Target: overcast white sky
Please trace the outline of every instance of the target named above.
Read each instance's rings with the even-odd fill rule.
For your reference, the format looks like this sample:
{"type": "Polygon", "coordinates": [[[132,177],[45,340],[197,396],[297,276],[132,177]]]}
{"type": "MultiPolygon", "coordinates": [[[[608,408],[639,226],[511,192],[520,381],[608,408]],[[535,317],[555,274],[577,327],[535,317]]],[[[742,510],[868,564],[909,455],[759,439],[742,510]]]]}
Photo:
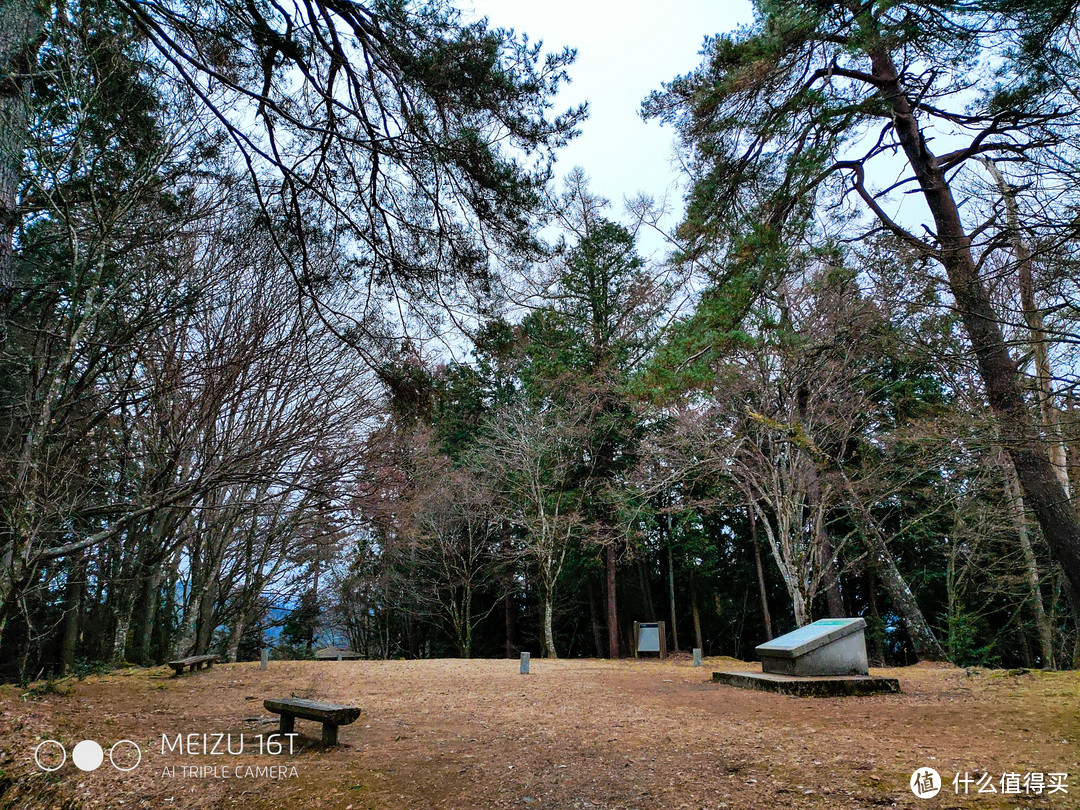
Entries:
{"type": "MultiPolygon", "coordinates": [[[[563,176],[577,164],[584,168],[592,181],[592,189],[613,202],[613,215],[621,215],[623,199],[644,192],[658,199],[668,195],[676,218],[682,211],[681,193],[676,187],[679,172],[672,162],[674,131],[655,122],[644,123],[639,115],[640,104],[647,94],[677,75],[692,70],[700,61],[699,52],[704,36],[729,30],[752,19],[749,0],[669,0],[663,4],[633,0],[615,3],[596,0],[461,0],[462,11],[488,17],[492,24],[527,33],[532,41],[542,39],[547,50],[558,50],[565,46],[577,48],[578,58],[570,70],[572,81],[559,96],[563,108],[588,100],[591,112],[581,134],[562,154],[556,171],[563,176]]],[[[649,239],[638,245],[646,256],[659,247],[659,243],[649,239]]]]}

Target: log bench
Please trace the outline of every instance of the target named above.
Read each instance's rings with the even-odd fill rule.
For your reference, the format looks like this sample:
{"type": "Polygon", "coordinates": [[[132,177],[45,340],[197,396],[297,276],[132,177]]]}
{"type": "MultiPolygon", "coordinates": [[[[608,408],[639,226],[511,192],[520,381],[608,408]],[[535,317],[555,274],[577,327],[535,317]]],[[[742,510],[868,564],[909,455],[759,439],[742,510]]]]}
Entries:
{"type": "Polygon", "coordinates": [[[192,672],[199,670],[205,667],[209,668],[220,660],[220,657],[216,655],[204,655],[200,656],[194,656],[174,661],[168,662],[168,665],[174,669],[174,677],[181,675],[186,667],[192,672]]]}
{"type": "Polygon", "coordinates": [[[264,707],[269,711],[280,715],[280,724],[279,733],[290,734],[294,732],[294,722],[297,717],[322,723],[322,744],[327,747],[336,745],[338,741],[338,726],[351,724],[358,718],[362,711],[360,707],[322,703],[310,700],[294,698],[276,700],[264,699],[264,707]]]}

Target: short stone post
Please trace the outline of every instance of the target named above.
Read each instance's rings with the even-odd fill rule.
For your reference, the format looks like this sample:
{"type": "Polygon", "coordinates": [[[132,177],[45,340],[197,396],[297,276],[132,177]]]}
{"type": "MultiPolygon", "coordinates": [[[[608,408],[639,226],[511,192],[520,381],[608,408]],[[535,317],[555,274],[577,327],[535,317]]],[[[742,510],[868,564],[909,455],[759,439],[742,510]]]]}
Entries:
{"type": "Polygon", "coordinates": [[[268,666],[269,651],[268,648],[262,648],[260,656],[260,670],[264,671],[267,670],[268,666]]]}
{"type": "Polygon", "coordinates": [[[693,667],[701,667],[703,662],[702,659],[702,648],[693,648],[693,667]]]}
{"type": "Polygon", "coordinates": [[[520,674],[529,674],[530,668],[530,652],[522,652],[520,659],[520,674]]]}
{"type": "Polygon", "coordinates": [[[343,660],[341,652],[339,651],[336,657],[336,660],[339,662],[343,660]]]}

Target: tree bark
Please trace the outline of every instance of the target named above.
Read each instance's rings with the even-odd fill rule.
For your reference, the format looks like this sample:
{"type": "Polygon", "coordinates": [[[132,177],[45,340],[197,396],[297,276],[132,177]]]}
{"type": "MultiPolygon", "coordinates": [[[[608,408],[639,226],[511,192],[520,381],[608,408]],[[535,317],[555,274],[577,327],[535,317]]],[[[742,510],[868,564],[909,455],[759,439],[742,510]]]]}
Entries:
{"type": "MultiPolygon", "coordinates": [[[[513,659],[515,655],[514,642],[514,623],[512,597],[514,586],[514,573],[512,565],[506,569],[505,591],[503,596],[504,608],[505,640],[505,654],[508,659],[513,659]]],[[[512,549],[510,538],[510,528],[507,522],[501,522],[502,548],[504,559],[510,560],[512,549]]]]}
{"type": "Polygon", "coordinates": [[[946,654],[935,634],[929,626],[908,585],[897,567],[891,554],[882,542],[878,542],[874,555],[877,574],[885,586],[891,600],[903,619],[915,653],[921,660],[940,661],[948,660],[946,654]]]}
{"type": "Polygon", "coordinates": [[[949,288],[971,344],[990,405],[1000,425],[1001,436],[1015,468],[1025,498],[1039,522],[1048,545],[1064,571],[1072,599],[1080,604],[1080,521],[1058,479],[1044,441],[1023,398],[1018,369],[1009,353],[998,319],[971,252],[971,238],[967,234],[945,172],[925,142],[920,126],[889,51],[880,39],[869,11],[859,6],[855,12],[871,43],[867,51],[881,96],[891,108],[894,129],[935,222],[939,250],[936,257],[946,271],[949,288]]]}
{"type": "Polygon", "coordinates": [[[1040,578],[1037,562],[1029,536],[1025,506],[1016,473],[1007,462],[1003,465],[1006,477],[1006,491],[1018,536],[1030,591],[1030,600],[1039,639],[1043,669],[1055,669],[1052,628],[1044,606],[1040,585],[1040,578]]]}
{"type": "Polygon", "coordinates": [[[545,657],[553,659],[558,659],[553,636],[553,597],[550,591],[545,594],[544,603],[544,628],[545,657]]]}
{"type": "Polygon", "coordinates": [[[844,484],[856,522],[860,525],[864,537],[870,544],[870,556],[878,576],[884,585],[894,606],[904,622],[916,654],[919,658],[936,661],[948,660],[945,651],[928,623],[906,581],[896,565],[885,538],[871,515],[862,503],[850,482],[843,476],[844,484]]]}
{"type": "Polygon", "coordinates": [[[691,602],[692,618],[695,636],[696,647],[704,653],[703,640],[701,626],[698,593],[698,588],[696,578],[692,576],[691,581],[691,602]]]}
{"type": "Polygon", "coordinates": [[[770,640],[774,637],[767,595],[767,590],[756,528],[756,518],[754,509],[748,509],[751,531],[751,540],[753,548],[759,595],[766,636],[766,640],[770,640]]]}
{"type": "Polygon", "coordinates": [[[833,560],[834,550],[827,529],[822,527],[822,539],[820,555],[824,573],[824,585],[828,610],[831,618],[844,618],[846,614],[842,597],[840,590],[835,561],[833,560]]]}
{"type": "Polygon", "coordinates": [[[650,585],[643,558],[639,556],[636,563],[639,579],[639,586],[646,605],[649,621],[656,621],[657,614],[652,594],[650,585]]]}
{"type": "Polygon", "coordinates": [[[608,543],[605,549],[607,625],[609,648],[609,658],[621,658],[618,631],[618,622],[616,592],[616,552],[614,541],[608,543]]]}
{"type": "Polygon", "coordinates": [[[224,659],[228,662],[237,662],[239,644],[245,627],[246,611],[239,611],[231,629],[224,659]]]}
{"type": "Polygon", "coordinates": [[[126,598],[119,602],[115,609],[115,630],[110,660],[114,665],[126,663],[126,655],[129,629],[134,606],[134,599],[126,598]]]}
{"type": "Polygon", "coordinates": [[[1070,486],[1065,447],[1061,437],[1060,414],[1054,402],[1053,380],[1048,348],[1048,337],[1042,311],[1036,304],[1031,254],[1022,236],[1014,188],[1007,183],[992,160],[982,161],[994,178],[1004,203],[1006,218],[1017,266],[1018,284],[1021,306],[1029,334],[1029,343],[1033,353],[1037,393],[1043,424],[1049,437],[1048,452],[1051,463],[1066,496],[1070,497],[1070,486]]]}
{"type": "Polygon", "coordinates": [[[14,292],[14,234],[18,219],[18,191],[22,173],[24,149],[28,132],[26,82],[42,42],[44,13],[37,0],[5,0],[0,5],[0,346],[6,341],[7,308],[14,292]]]}
{"type": "Polygon", "coordinates": [[[218,577],[220,573],[219,565],[211,574],[210,580],[198,604],[197,630],[195,644],[195,655],[204,655],[209,648],[215,627],[214,616],[219,588],[218,577]]]}
{"type": "Polygon", "coordinates": [[[513,640],[514,630],[512,604],[511,594],[508,589],[503,598],[504,607],[505,643],[505,654],[508,659],[514,658],[514,647],[513,640]]]}
{"type": "Polygon", "coordinates": [[[677,631],[676,608],[673,563],[673,553],[670,540],[670,522],[669,524],[669,541],[667,550],[668,574],[668,583],[670,610],[670,616],[673,644],[672,651],[679,651],[679,647],[677,631]]]}
{"type": "Polygon", "coordinates": [[[65,675],[71,672],[75,664],[80,624],[81,605],[85,586],[85,553],[70,562],[64,592],[64,619],[59,658],[59,675],[65,675]]]}
{"type": "Polygon", "coordinates": [[[592,630],[595,650],[597,658],[604,658],[605,650],[602,625],[600,619],[600,611],[598,605],[598,598],[596,592],[596,587],[591,581],[588,587],[588,592],[592,630]]]}
{"type": "Polygon", "coordinates": [[[873,567],[868,567],[865,575],[867,590],[867,598],[870,616],[873,622],[873,629],[869,636],[869,652],[870,664],[876,666],[885,666],[885,654],[882,636],[885,627],[878,608],[875,581],[875,572],[873,567]]]}

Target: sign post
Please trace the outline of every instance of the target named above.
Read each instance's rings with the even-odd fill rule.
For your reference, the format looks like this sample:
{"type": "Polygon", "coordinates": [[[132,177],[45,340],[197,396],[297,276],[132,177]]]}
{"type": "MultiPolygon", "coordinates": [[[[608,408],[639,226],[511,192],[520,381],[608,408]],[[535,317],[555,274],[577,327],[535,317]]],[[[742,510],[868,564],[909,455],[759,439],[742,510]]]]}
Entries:
{"type": "Polygon", "coordinates": [[[634,655],[636,659],[641,652],[656,652],[662,660],[666,657],[666,636],[665,625],[663,621],[648,623],[634,622],[633,632],[634,648],[634,655]]]}

